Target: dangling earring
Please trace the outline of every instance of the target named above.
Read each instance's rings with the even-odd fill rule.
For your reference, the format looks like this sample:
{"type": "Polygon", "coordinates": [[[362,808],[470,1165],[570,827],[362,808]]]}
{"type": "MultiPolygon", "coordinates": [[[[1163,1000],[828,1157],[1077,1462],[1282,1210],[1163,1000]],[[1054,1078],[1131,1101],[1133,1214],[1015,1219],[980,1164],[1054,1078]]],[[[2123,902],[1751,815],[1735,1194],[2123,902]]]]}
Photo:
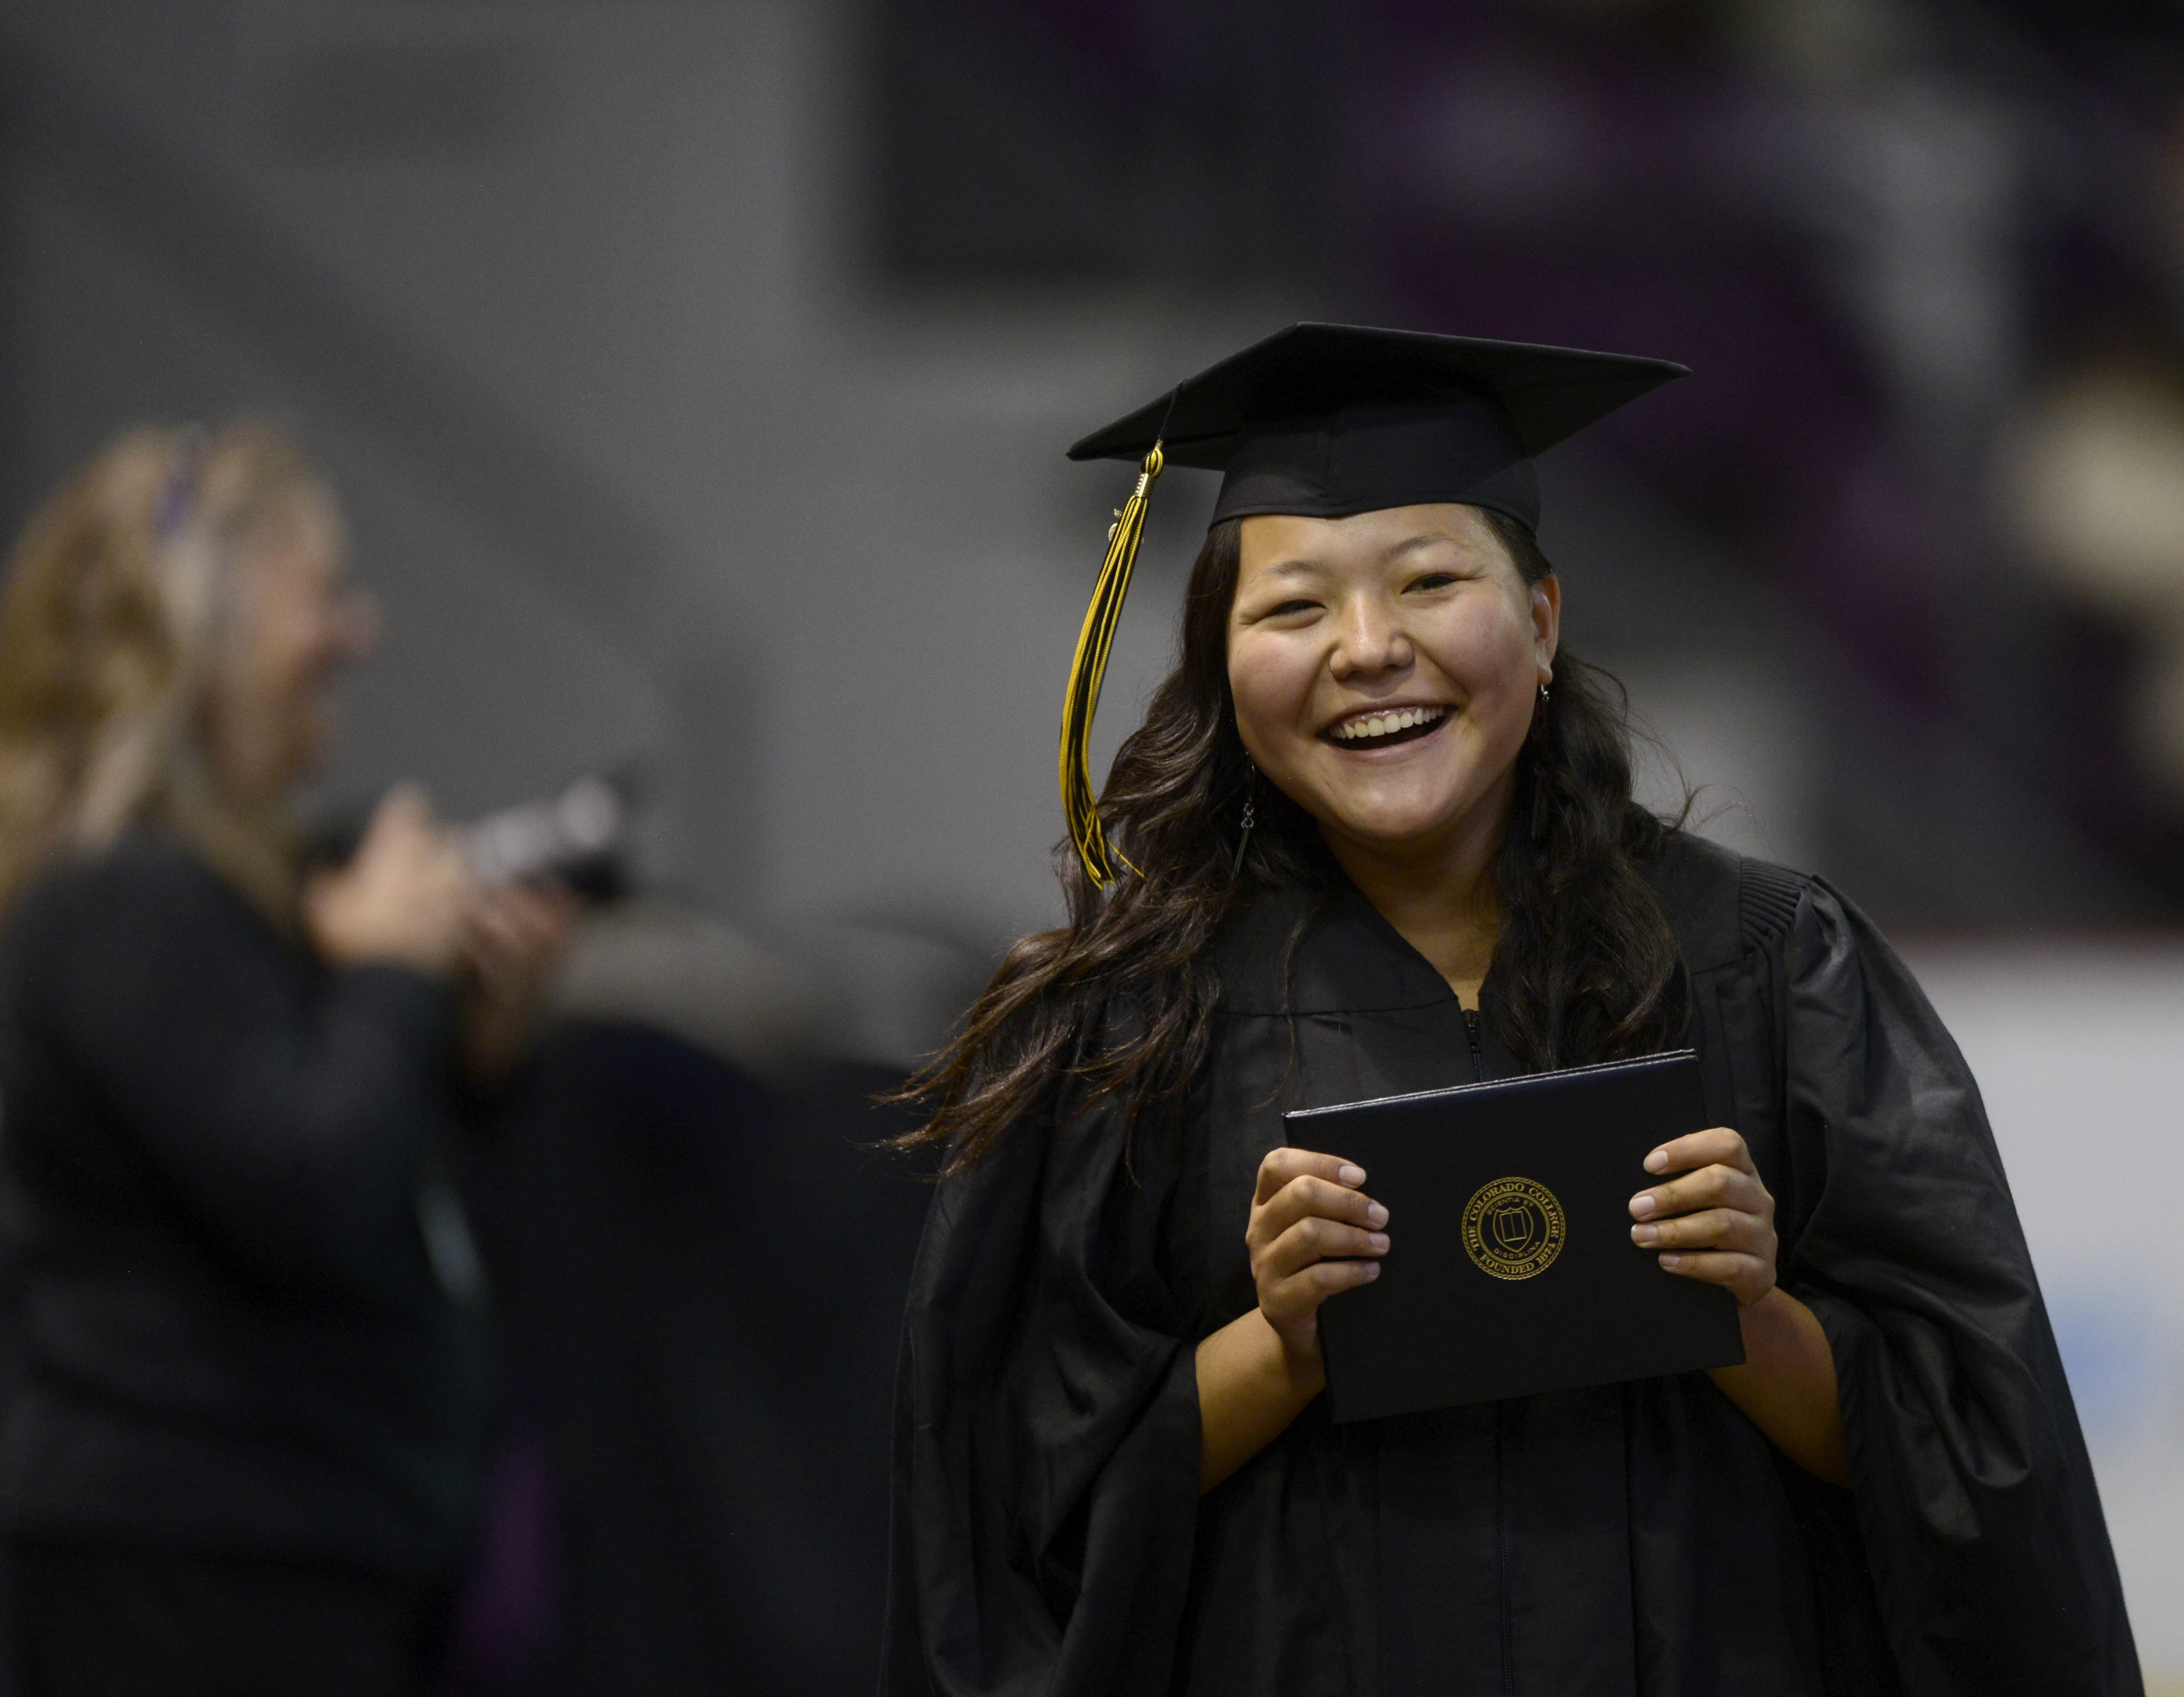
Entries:
{"type": "MultiPolygon", "coordinates": [[[[1537,758],[1530,763],[1527,780],[1530,786],[1529,823],[1531,840],[1535,843],[1545,842],[1548,828],[1548,800],[1545,787],[1540,782],[1537,758]]],[[[1538,688],[1538,705],[1528,736],[1528,746],[1535,753],[1543,747],[1547,736],[1546,714],[1551,698],[1548,683],[1542,682],[1538,688]]]]}
{"type": "Polygon", "coordinates": [[[1246,793],[1242,814],[1240,836],[1232,863],[1232,880],[1240,876],[1240,871],[1256,821],[1256,804],[1253,792],[1257,774],[1255,764],[1247,766],[1246,793]]]}

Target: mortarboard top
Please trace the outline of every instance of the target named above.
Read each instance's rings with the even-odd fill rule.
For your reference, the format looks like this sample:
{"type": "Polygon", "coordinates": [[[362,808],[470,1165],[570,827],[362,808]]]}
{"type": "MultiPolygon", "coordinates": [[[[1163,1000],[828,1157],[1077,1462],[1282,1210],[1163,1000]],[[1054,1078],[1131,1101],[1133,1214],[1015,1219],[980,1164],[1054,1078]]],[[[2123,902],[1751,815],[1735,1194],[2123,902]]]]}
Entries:
{"type": "Polygon", "coordinates": [[[1167,463],[1223,472],[1213,520],[1269,514],[1333,518],[1397,506],[1446,503],[1478,506],[1536,528],[1540,502],[1532,458],[1661,384],[1687,374],[1686,368],[1664,360],[1535,345],[1368,327],[1301,322],[1255,343],[1072,446],[1069,458],[1142,460],[1137,487],[1118,517],[1072,666],[1063,717],[1060,773],[1069,830],[1095,884],[1106,885],[1123,862],[1106,842],[1087,772],[1090,722],[1144,523],[1149,488],[1167,463]]]}
{"type": "Polygon", "coordinates": [[[1214,520],[1270,513],[1334,518],[1393,506],[1445,502],[1486,506],[1532,526],[1538,520],[1538,491],[1529,459],[1648,391],[1688,372],[1664,360],[1513,342],[1331,324],[1301,323],[1279,331],[1188,379],[1173,391],[1076,443],[1069,458],[1141,459],[1158,441],[1165,464],[1225,471],[1214,520]]]}

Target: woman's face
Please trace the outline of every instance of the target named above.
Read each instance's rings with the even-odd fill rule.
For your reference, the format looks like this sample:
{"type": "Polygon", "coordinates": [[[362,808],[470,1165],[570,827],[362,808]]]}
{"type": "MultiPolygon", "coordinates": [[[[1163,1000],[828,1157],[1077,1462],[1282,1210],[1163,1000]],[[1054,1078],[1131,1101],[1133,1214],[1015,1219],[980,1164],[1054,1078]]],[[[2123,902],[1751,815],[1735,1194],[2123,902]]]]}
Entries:
{"type": "Polygon", "coordinates": [[[319,492],[300,492],[275,505],[239,542],[231,568],[231,611],[226,642],[214,666],[205,706],[205,741],[215,777],[233,798],[249,805],[267,804],[322,765],[336,733],[332,687],[341,672],[370,650],[378,634],[377,611],[347,579],[345,542],[332,500],[319,492]]]}
{"type": "Polygon", "coordinates": [[[1452,504],[1388,509],[1334,520],[1268,515],[1243,520],[1239,580],[1229,624],[1228,664],[1239,729],[1246,750],[1267,777],[1317,819],[1334,846],[1409,860],[1446,851],[1480,832],[1498,835],[1506,812],[1513,770],[1556,650],[1560,593],[1553,578],[1526,587],[1501,540],[1478,509],[1452,504]]]}

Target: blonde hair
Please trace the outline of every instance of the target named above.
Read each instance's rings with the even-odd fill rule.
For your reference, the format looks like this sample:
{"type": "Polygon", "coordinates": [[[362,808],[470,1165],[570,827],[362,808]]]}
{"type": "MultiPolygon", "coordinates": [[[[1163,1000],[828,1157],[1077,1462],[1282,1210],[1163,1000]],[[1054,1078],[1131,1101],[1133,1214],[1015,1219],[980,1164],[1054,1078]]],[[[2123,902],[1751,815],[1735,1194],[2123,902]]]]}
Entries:
{"type": "Polygon", "coordinates": [[[290,497],[326,488],[282,429],[247,420],[209,434],[197,429],[136,429],[120,437],[63,487],[32,520],[14,548],[0,598],[0,912],[56,854],[109,848],[125,830],[160,810],[185,819],[204,813],[197,712],[228,615],[230,562],[240,539],[290,497]]]}

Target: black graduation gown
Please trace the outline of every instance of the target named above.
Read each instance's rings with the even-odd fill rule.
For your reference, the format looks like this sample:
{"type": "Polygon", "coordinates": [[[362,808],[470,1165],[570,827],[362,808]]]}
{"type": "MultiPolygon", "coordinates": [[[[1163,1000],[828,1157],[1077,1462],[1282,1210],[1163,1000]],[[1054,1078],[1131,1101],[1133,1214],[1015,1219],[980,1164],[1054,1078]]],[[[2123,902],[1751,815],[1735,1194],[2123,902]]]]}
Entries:
{"type": "MultiPolygon", "coordinates": [[[[1282,1140],[1282,1110],[1463,1082],[1474,1068],[1458,1005],[1435,971],[1346,884],[1320,908],[1299,893],[1262,896],[1223,934],[1218,1031],[1201,1082],[1176,1108],[1139,1122],[1068,1092],[936,1195],[914,1278],[900,1365],[887,1690],[895,1693],[1457,1694],[1555,1697],[2138,1692],[2141,1683],[2116,1573],[2070,1398],[1978,1093],[1952,1040],[1886,942],[1827,885],[1679,837],[1650,872],[1680,944],[1711,1116],[1741,1130],[1778,1205],[1780,1282],[1820,1317],[1837,1363],[1853,1488],[1838,1491],[1784,1459],[1702,1373],[1334,1428],[1317,1402],[1256,1460],[1201,1500],[1194,1344],[1255,1302],[1242,1236],[1259,1160],[1282,1140]]],[[[1489,1043],[1485,1076],[1518,1070],[1489,1043]]]]}

